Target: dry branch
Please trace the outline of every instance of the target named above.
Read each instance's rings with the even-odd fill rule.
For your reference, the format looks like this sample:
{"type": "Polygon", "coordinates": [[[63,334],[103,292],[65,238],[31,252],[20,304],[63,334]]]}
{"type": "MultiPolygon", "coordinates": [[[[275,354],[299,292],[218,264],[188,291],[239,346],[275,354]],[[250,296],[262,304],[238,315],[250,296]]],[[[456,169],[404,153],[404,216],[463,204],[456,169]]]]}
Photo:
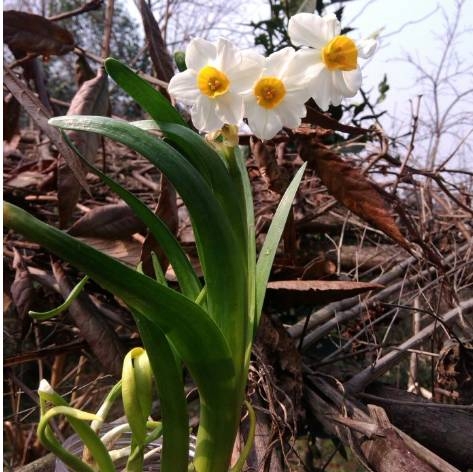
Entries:
{"type": "Polygon", "coordinates": [[[457,405],[433,403],[417,395],[385,385],[375,384],[369,387],[369,394],[359,394],[361,398],[372,403],[382,406],[388,415],[392,423],[414,438],[426,447],[447,460],[457,467],[465,469],[473,463],[473,451],[471,447],[473,443],[473,406],[468,410],[457,405]]]}
{"type": "Polygon", "coordinates": [[[308,382],[311,386],[306,385],[304,392],[308,408],[323,426],[325,430],[338,437],[345,444],[349,446],[366,469],[376,472],[433,472],[459,472],[459,470],[426,448],[391,424],[383,409],[370,407],[368,414],[362,405],[339,389],[334,387],[327,380],[308,371],[308,382]]]}
{"type": "MultiPolygon", "coordinates": [[[[406,353],[408,349],[414,348],[418,346],[428,339],[441,324],[436,320],[424,328],[416,335],[412,337],[400,345],[398,349],[387,354],[377,361],[376,364],[365,369],[353,376],[345,385],[346,389],[352,393],[358,392],[364,389],[364,387],[382,375],[399,362],[406,353]]],[[[458,306],[438,318],[445,325],[452,325],[459,316],[473,313],[473,297],[465,301],[460,302],[458,306]]]]}

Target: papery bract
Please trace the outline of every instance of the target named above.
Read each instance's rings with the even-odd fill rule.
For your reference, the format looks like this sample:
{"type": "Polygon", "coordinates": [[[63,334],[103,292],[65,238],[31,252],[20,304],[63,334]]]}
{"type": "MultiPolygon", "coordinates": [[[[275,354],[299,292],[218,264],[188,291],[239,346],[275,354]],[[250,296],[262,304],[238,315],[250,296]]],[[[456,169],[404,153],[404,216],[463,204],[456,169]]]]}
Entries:
{"type": "Polygon", "coordinates": [[[338,106],[344,97],[354,97],[361,86],[362,76],[358,62],[358,58],[369,58],[374,52],[378,43],[373,38],[356,42],[344,35],[340,35],[341,29],[340,23],[334,14],[329,14],[322,17],[315,13],[299,13],[290,18],[288,29],[289,36],[294,45],[303,47],[299,52],[305,59],[305,67],[307,71],[308,85],[310,94],[322,110],[326,110],[330,104],[338,106]]]}
{"type": "Polygon", "coordinates": [[[258,63],[253,60],[253,56],[245,55],[227,40],[220,38],[215,44],[200,38],[193,38],[186,49],[186,60],[187,70],[177,74],[170,81],[168,91],[174,98],[185,104],[192,105],[191,112],[192,121],[199,130],[208,132],[217,130],[225,124],[237,124],[242,119],[243,105],[241,93],[250,87],[259,71],[258,63]]]}
{"type": "Polygon", "coordinates": [[[262,61],[260,74],[250,90],[244,94],[245,102],[245,114],[252,132],[261,139],[270,139],[284,127],[295,128],[299,126],[302,118],[306,115],[305,101],[309,98],[306,86],[305,72],[302,62],[304,58],[292,48],[287,47],[271,55],[262,61]]]}

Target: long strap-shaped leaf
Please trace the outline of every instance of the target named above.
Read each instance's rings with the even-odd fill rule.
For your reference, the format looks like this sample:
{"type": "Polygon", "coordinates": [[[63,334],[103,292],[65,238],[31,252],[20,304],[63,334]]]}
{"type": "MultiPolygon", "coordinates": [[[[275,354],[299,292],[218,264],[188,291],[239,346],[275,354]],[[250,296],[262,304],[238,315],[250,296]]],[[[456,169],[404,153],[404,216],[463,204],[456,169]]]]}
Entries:
{"type": "Polygon", "coordinates": [[[263,305],[267,284],[277,248],[283,232],[291,206],[305,170],[306,164],[305,162],[294,177],[283,196],[278,206],[269,229],[264,243],[259,255],[256,267],[256,313],[255,328],[259,325],[259,321],[263,305]]]}
{"type": "Polygon", "coordinates": [[[195,462],[197,471],[216,472],[223,472],[228,465],[239,417],[239,409],[234,366],[230,351],[225,339],[216,325],[201,308],[180,294],[157,283],[148,277],[137,272],[64,233],[38,220],[19,208],[8,203],[4,203],[4,221],[5,225],[35,241],[88,274],[93,279],[105,288],[118,295],[131,307],[159,327],[170,341],[187,366],[199,389],[201,405],[201,414],[195,462]]]}
{"type": "Polygon", "coordinates": [[[174,269],[178,281],[181,287],[183,294],[194,301],[202,289],[200,283],[184,251],[175,237],[163,221],[156,215],[140,200],[133,194],[102,172],[83,157],[77,148],[64,133],[64,138],[88,169],[99,177],[107,186],[124,200],[128,204],[135,214],[147,227],[151,233],[159,243],[174,269]]]}
{"type": "Polygon", "coordinates": [[[171,341],[193,376],[204,398],[210,400],[215,396],[224,394],[228,396],[234,386],[234,370],[228,345],[217,326],[201,308],[177,292],[161,285],[108,256],[33,217],[23,210],[5,201],[4,206],[4,222],[6,226],[22,234],[29,239],[37,242],[84,272],[106,289],[117,295],[159,327],[171,341]]]}
{"type": "Polygon", "coordinates": [[[235,365],[244,357],[244,336],[241,329],[243,321],[241,317],[245,312],[246,280],[246,257],[236,237],[227,215],[218,203],[204,179],[175,149],[146,132],[121,121],[95,116],[68,116],[50,119],[50,123],[61,128],[98,133],[122,143],[139,152],[162,171],[174,186],[186,204],[192,219],[208,293],[207,297],[209,313],[219,326],[228,342],[234,355],[235,365]],[[225,270],[221,270],[224,263],[225,270]]]}
{"type": "MultiPolygon", "coordinates": [[[[228,149],[227,157],[229,168],[229,172],[236,190],[236,198],[244,204],[243,213],[244,211],[244,226],[245,232],[242,237],[245,241],[246,249],[248,273],[247,278],[247,301],[248,321],[245,327],[246,347],[244,362],[241,363],[242,372],[241,377],[247,379],[253,338],[256,327],[254,326],[256,309],[256,281],[255,277],[256,255],[256,248],[254,210],[252,191],[247,169],[242,154],[238,148],[228,149]]],[[[242,389],[242,396],[241,400],[243,401],[245,392],[242,389]]]]}
{"type": "Polygon", "coordinates": [[[161,456],[161,472],[186,472],[188,467],[189,438],[187,408],[181,367],[176,361],[174,354],[168,341],[161,330],[143,316],[135,313],[135,318],[143,343],[146,347],[148,355],[155,377],[156,383],[158,388],[163,426],[163,450],[161,456]]]}
{"type": "MultiPolygon", "coordinates": [[[[162,94],[124,64],[112,58],[108,58],[105,62],[105,68],[110,77],[142,107],[153,119],[159,126],[174,147],[180,151],[195,167],[207,181],[214,191],[227,213],[232,219],[232,223],[240,231],[244,231],[241,225],[243,221],[242,212],[239,208],[239,200],[232,197],[232,182],[222,159],[199,135],[190,129],[176,110],[162,94]]],[[[243,237],[243,233],[239,232],[239,238],[243,237]]]]}
{"type": "Polygon", "coordinates": [[[176,149],[196,168],[209,185],[226,213],[231,221],[232,226],[237,234],[239,239],[244,240],[246,228],[243,208],[240,206],[241,201],[237,196],[238,189],[234,187],[235,183],[232,179],[227,168],[222,159],[215,150],[214,150],[197,134],[188,128],[179,124],[158,122],[151,120],[141,120],[130,124],[146,130],[159,130],[163,132],[170,143],[176,149]]]}
{"type": "Polygon", "coordinates": [[[159,119],[156,121],[176,123],[187,125],[179,113],[164,96],[152,87],[149,83],[142,79],[135,73],[125,65],[118,61],[112,58],[107,58],[104,64],[107,73],[154,118],[156,118],[149,112],[148,108],[159,112],[159,119]],[[148,105],[145,108],[144,104],[148,105]]]}

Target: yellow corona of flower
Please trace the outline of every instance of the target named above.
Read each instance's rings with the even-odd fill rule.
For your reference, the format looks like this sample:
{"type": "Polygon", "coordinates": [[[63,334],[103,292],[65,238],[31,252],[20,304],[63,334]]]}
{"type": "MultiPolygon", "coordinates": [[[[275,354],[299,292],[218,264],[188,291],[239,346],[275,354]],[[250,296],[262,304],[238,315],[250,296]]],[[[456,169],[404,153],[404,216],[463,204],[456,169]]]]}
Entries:
{"type": "Polygon", "coordinates": [[[191,106],[191,115],[194,125],[201,131],[210,132],[220,129],[225,124],[238,124],[242,118],[243,106],[242,92],[250,88],[260,70],[259,63],[252,60],[252,56],[244,55],[226,39],[219,39],[215,44],[200,38],[191,40],[186,50],[186,60],[187,70],[177,74],[170,81],[168,91],[176,100],[191,106]]]}
{"type": "Polygon", "coordinates": [[[374,52],[378,43],[373,39],[364,40],[356,43],[348,37],[340,34],[341,30],[340,24],[335,15],[331,14],[321,17],[317,14],[299,13],[290,18],[288,30],[292,43],[303,48],[297,52],[305,58],[305,67],[307,71],[309,92],[321,109],[326,110],[330,104],[339,106],[343,97],[353,97],[359,90],[362,80],[362,75],[358,62],[359,58],[369,58],[374,52]]]}
{"type": "Polygon", "coordinates": [[[267,58],[261,60],[261,73],[251,89],[244,94],[245,102],[245,114],[252,132],[261,139],[270,139],[284,127],[293,129],[299,126],[306,113],[305,102],[309,97],[306,85],[305,70],[298,54],[294,49],[288,47],[271,55],[267,58]]]}

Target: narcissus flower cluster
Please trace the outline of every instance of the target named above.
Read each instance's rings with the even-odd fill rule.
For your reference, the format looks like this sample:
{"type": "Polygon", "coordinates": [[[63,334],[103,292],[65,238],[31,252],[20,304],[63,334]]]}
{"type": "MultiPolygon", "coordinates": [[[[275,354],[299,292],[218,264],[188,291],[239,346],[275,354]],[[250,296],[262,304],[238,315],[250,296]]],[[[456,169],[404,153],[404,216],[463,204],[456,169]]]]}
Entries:
{"type": "Polygon", "coordinates": [[[191,106],[192,123],[202,132],[211,132],[222,128],[225,124],[236,125],[246,118],[253,133],[261,139],[272,139],[283,127],[292,128],[298,127],[306,113],[305,102],[312,97],[321,109],[325,110],[331,105],[339,105],[344,97],[354,97],[361,85],[362,77],[358,59],[371,57],[378,43],[372,39],[356,42],[348,37],[340,34],[341,26],[335,15],[331,14],[321,17],[317,14],[300,13],[290,18],[288,30],[292,43],[301,49],[287,47],[266,57],[256,53],[239,51],[230,41],[219,39],[215,44],[200,38],[191,39],[186,51],[186,71],[176,74],[169,83],[169,93],[177,100],[191,106]]]}

